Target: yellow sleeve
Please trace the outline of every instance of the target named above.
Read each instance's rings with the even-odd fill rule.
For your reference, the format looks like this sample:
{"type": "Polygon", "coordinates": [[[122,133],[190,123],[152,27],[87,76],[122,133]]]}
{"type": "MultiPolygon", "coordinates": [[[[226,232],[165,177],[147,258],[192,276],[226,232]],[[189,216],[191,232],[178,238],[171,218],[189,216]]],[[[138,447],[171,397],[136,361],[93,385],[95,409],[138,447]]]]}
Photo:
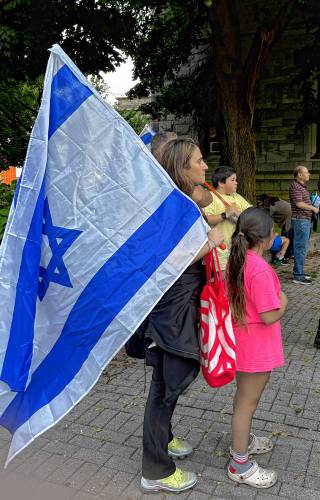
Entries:
{"type": "Polygon", "coordinates": [[[206,215],[218,215],[225,211],[225,207],[223,203],[221,202],[219,198],[213,195],[212,196],[212,201],[208,206],[203,209],[206,215]]]}
{"type": "Polygon", "coordinates": [[[243,211],[252,206],[248,201],[241,196],[242,195],[237,194],[237,199],[236,204],[240,206],[238,207],[243,211]]]}

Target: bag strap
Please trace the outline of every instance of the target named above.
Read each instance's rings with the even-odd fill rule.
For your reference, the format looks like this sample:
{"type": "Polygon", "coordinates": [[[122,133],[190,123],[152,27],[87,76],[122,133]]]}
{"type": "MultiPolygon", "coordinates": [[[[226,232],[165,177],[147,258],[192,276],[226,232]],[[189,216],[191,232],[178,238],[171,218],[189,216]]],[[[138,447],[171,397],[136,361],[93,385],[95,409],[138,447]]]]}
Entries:
{"type": "Polygon", "coordinates": [[[230,204],[226,202],[222,196],[221,196],[219,192],[214,189],[209,183],[205,182],[204,185],[219,198],[222,203],[223,203],[225,207],[229,207],[230,205],[230,204]]]}
{"type": "Polygon", "coordinates": [[[211,250],[205,257],[206,275],[206,279],[207,283],[210,283],[212,275],[213,269],[213,255],[211,250]]]}
{"type": "Polygon", "coordinates": [[[220,283],[224,280],[223,279],[221,268],[217,251],[217,249],[215,248],[207,254],[205,258],[206,270],[206,275],[207,283],[211,282],[212,274],[214,275],[214,279],[216,283],[220,283]]]}
{"type": "Polygon", "coordinates": [[[213,266],[214,278],[215,280],[216,278],[219,283],[222,283],[223,279],[223,277],[219,260],[218,253],[216,248],[213,249],[214,253],[213,266]]]}
{"type": "Polygon", "coordinates": [[[225,283],[222,273],[219,260],[218,254],[216,248],[214,248],[215,256],[213,260],[213,265],[214,279],[216,284],[216,288],[215,292],[216,298],[223,302],[224,310],[224,315],[222,310],[218,307],[216,310],[218,322],[221,325],[225,335],[229,335],[228,334],[225,323],[226,318],[228,315],[230,310],[229,307],[229,301],[226,294],[225,283]]]}

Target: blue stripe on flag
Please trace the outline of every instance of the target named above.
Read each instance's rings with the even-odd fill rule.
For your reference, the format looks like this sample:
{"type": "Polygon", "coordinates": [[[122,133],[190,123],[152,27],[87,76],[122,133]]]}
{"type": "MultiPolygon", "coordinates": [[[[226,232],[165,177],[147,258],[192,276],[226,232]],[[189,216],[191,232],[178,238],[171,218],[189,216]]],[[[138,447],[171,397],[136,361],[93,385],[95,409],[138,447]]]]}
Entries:
{"type": "Polygon", "coordinates": [[[175,189],[150,217],[118,250],[101,268],[91,280],[73,307],[57,342],[33,374],[30,382],[24,393],[19,393],[8,406],[0,419],[0,424],[13,433],[36,412],[55,398],[71,382],[110,323],[164,261],[200,216],[198,209],[184,196],[175,189]],[[179,221],[176,220],[179,212],[179,221]]]}
{"type": "MultiPolygon", "coordinates": [[[[16,297],[9,339],[0,379],[6,382],[13,391],[23,391],[27,382],[32,356],[34,332],[34,323],[37,295],[42,236],[45,181],[43,181],[34,212],[22,254],[19,275],[16,290],[16,297]]],[[[49,132],[48,133],[49,138],[78,108],[92,93],[89,89],[77,79],[68,67],[64,64],[52,79],[51,90],[49,132]]],[[[16,206],[20,181],[16,191],[14,202],[16,206]]]]}
{"type": "Polygon", "coordinates": [[[50,121],[48,137],[50,138],[57,129],[71,116],[86,99],[92,95],[92,91],[86,86],[81,83],[67,66],[65,64],[55,75],[52,81],[50,107],[50,121]]]}
{"type": "Polygon", "coordinates": [[[10,386],[11,390],[18,391],[23,391],[27,382],[30,367],[32,358],[34,329],[34,322],[36,307],[39,265],[41,254],[44,190],[44,184],[43,182],[38,198],[29,230],[23,250],[18,280],[16,288],[16,296],[11,325],[10,333],[0,379],[4,381],[10,386]]]}
{"type": "Polygon", "coordinates": [[[144,144],[148,144],[151,143],[152,139],[154,134],[152,134],[149,132],[148,132],[144,134],[140,136],[140,137],[144,144]]]}

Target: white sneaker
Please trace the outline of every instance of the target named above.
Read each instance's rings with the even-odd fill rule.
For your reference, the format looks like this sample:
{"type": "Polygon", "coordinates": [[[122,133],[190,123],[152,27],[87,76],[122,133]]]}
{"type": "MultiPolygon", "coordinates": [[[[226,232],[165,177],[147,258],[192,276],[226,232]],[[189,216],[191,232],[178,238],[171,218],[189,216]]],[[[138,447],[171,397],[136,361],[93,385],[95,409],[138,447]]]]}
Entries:
{"type": "Polygon", "coordinates": [[[183,471],[176,467],[176,471],[171,475],[165,478],[157,480],[150,480],[143,477],[141,479],[140,485],[143,492],[156,492],[160,491],[178,493],[189,489],[195,486],[198,480],[196,474],[191,472],[183,471]]]}
{"type": "Polygon", "coordinates": [[[272,441],[268,437],[264,437],[253,435],[255,434],[250,433],[251,438],[252,438],[250,443],[248,447],[248,453],[249,455],[258,454],[262,454],[270,452],[273,449],[274,445],[272,441]]]}
{"type": "MultiPolygon", "coordinates": [[[[257,454],[264,454],[269,452],[273,449],[274,445],[272,441],[267,437],[265,437],[257,436],[252,433],[250,433],[251,440],[248,447],[248,454],[249,456],[257,454]]],[[[233,454],[233,450],[230,446],[229,452],[230,451],[231,458],[233,454]]]]}
{"type": "Polygon", "coordinates": [[[277,473],[273,470],[268,469],[264,469],[259,466],[255,460],[251,460],[252,466],[249,470],[244,473],[240,474],[236,473],[236,470],[229,464],[227,474],[230,479],[238,483],[246,484],[255,488],[264,489],[272,487],[277,481],[277,473]]]}
{"type": "Polygon", "coordinates": [[[172,457],[173,458],[184,458],[191,454],[193,451],[193,449],[189,442],[187,441],[177,437],[173,437],[173,439],[169,442],[168,447],[168,455],[172,457]]]}

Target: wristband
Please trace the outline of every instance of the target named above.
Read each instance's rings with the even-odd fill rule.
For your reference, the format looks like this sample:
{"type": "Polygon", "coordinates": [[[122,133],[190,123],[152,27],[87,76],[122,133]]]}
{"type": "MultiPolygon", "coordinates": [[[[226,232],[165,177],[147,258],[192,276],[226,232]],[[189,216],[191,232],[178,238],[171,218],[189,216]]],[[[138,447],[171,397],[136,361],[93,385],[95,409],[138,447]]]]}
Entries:
{"type": "Polygon", "coordinates": [[[220,214],[221,218],[224,220],[228,219],[227,218],[227,216],[226,212],[224,212],[220,214]]]}

